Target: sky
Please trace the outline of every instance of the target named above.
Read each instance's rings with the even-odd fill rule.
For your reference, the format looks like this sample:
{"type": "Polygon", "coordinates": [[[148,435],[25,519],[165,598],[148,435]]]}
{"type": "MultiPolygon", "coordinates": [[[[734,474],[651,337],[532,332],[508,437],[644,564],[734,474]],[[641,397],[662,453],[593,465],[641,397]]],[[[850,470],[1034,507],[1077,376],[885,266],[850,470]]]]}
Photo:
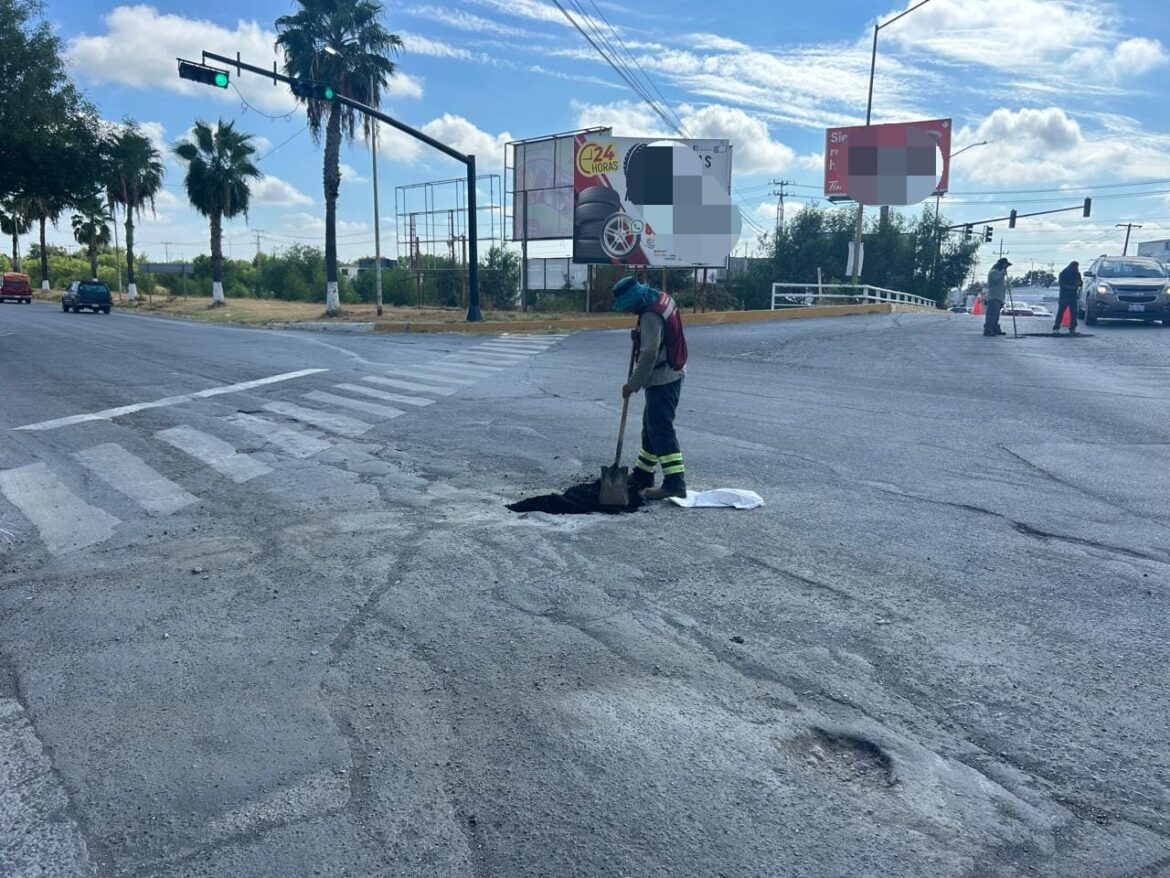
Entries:
{"type": "MultiPolygon", "coordinates": [[[[984,270],[1003,248],[1018,272],[1121,252],[1125,222],[1142,224],[1132,241],[1170,237],[1170,25],[1163,0],[933,0],[879,32],[872,122],[953,118],[952,151],[988,140],[954,157],[942,214],[955,223],[1074,206],[1093,196],[1092,218],[1075,211],[996,225],[992,244],[980,248],[984,270]]],[[[564,8],[588,33],[600,33],[649,83],[690,136],[728,138],[734,147],[733,193],[745,216],[745,238],[737,252],[753,252],[756,234],[777,223],[776,181],[785,180],[785,216],[823,201],[824,129],[864,123],[873,27],[914,5],[880,0],[832,0],[803,4],[740,0],[733,5],[685,0],[627,5],[601,0],[562,0],[564,8]]],[[[186,204],[181,167],[169,150],[199,120],[230,119],[254,137],[265,178],[254,187],[250,216],[226,223],[225,255],[241,259],[300,243],[323,246],[322,146],[313,141],[288,89],[245,73],[226,92],[178,79],[175,59],[209,50],[267,67],[276,59],[274,19],[297,8],[285,0],[174,2],[128,5],[106,0],[48,0],[46,14],[63,39],[77,81],[107,120],[136,119],[167,157],[166,187],[137,229],[138,250],[152,258],[188,258],[208,251],[206,222],[186,204]]],[[[617,136],[668,135],[667,126],[587,41],[554,0],[391,1],[385,4],[385,25],[403,39],[397,74],[382,105],[387,114],[477,158],[481,174],[504,173],[504,143],[597,125],[612,126],[617,136]]],[[[395,190],[463,175],[463,166],[396,131],[379,137],[378,171],[383,255],[398,255],[397,213],[413,208],[425,189],[395,190]]],[[[339,253],[345,261],[374,253],[370,149],[362,140],[342,148],[343,182],[338,207],[339,253]]],[[[533,245],[529,255],[567,256],[567,242],[533,245]]],[[[69,244],[66,221],[54,240],[69,244]]]]}

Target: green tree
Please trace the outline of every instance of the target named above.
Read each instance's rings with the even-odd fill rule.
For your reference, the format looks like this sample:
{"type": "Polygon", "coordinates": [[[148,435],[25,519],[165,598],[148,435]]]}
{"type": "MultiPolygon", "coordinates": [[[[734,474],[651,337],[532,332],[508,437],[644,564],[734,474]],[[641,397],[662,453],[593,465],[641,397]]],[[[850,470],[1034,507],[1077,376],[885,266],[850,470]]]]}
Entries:
{"type": "Polygon", "coordinates": [[[1026,272],[1021,282],[1024,286],[1047,287],[1054,286],[1057,282],[1057,277],[1052,271],[1041,269],[1037,270],[1036,269],[1026,272]]]}
{"type": "MultiPolygon", "coordinates": [[[[389,57],[401,50],[402,42],[399,36],[388,31],[380,21],[384,6],[375,0],[297,0],[298,12],[277,18],[277,45],[284,53],[284,72],[291,77],[326,82],[341,94],[370,106],[380,106],[382,89],[396,73],[396,65],[389,57]]],[[[319,143],[324,129],[325,139],[323,181],[325,220],[326,314],[332,317],[340,313],[336,240],[336,205],[340,184],[339,150],[342,138],[353,141],[358,113],[335,102],[303,97],[312,136],[319,143]]]]}
{"type": "Polygon", "coordinates": [[[205,121],[197,121],[190,140],[177,143],[173,152],[188,165],[185,184],[189,200],[195,209],[210,220],[210,236],[213,308],[224,306],[223,291],[222,221],[242,214],[246,217],[251,193],[250,182],[263,176],[250,158],[255,152],[251,136],[235,130],[234,123],[226,122],[221,117],[214,131],[205,121]]]}
{"type": "Polygon", "coordinates": [[[109,224],[114,220],[100,194],[96,193],[81,201],[77,206],[79,213],[72,215],[72,228],[74,236],[78,243],[86,247],[90,266],[92,279],[98,280],[98,248],[108,246],[111,238],[109,224]]]}
{"type": "Polygon", "coordinates": [[[154,212],[155,198],[161,189],[165,170],[159,152],[133,121],[126,120],[110,139],[107,185],[111,206],[120,205],[125,209],[125,239],[128,293],[129,301],[134,302],[137,298],[134,268],[134,219],[147,206],[154,212]]]}
{"type": "Polygon", "coordinates": [[[479,276],[480,292],[492,307],[501,310],[512,310],[517,306],[520,276],[520,255],[501,246],[495,245],[488,250],[484,264],[480,267],[479,276]]]}

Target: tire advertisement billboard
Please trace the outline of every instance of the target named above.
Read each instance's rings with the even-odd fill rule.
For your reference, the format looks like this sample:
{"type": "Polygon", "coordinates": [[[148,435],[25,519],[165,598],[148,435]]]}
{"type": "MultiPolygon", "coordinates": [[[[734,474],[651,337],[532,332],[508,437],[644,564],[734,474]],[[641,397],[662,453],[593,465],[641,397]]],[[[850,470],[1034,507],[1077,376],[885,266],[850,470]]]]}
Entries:
{"type": "Polygon", "coordinates": [[[590,263],[678,268],[724,266],[740,235],[741,216],[730,195],[732,148],[727,140],[669,140],[626,138],[589,134],[576,136],[574,158],[573,259],[577,264],[590,263]]]}

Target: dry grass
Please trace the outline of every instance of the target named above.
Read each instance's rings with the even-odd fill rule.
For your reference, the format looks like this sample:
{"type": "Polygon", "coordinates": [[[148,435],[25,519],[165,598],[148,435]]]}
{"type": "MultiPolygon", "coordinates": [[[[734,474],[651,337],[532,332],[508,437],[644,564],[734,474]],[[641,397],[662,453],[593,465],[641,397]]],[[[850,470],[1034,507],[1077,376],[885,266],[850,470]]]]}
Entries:
{"type": "MultiPolygon", "coordinates": [[[[317,303],[254,299],[228,298],[223,308],[211,308],[209,299],[202,297],[176,297],[154,296],[152,302],[140,293],[138,304],[132,305],[114,293],[114,309],[133,313],[199,320],[214,323],[250,325],[309,322],[352,323],[375,322],[378,318],[373,304],[343,305],[342,317],[325,318],[323,304],[317,303]]],[[[386,306],[380,319],[389,322],[466,323],[466,308],[423,308],[386,306]]],[[[518,321],[532,318],[518,311],[485,312],[483,319],[493,321],[518,321]]],[[[48,296],[36,295],[38,301],[60,301],[61,291],[51,291],[48,296]]],[[[554,320],[563,315],[542,315],[541,320],[554,320]]]]}

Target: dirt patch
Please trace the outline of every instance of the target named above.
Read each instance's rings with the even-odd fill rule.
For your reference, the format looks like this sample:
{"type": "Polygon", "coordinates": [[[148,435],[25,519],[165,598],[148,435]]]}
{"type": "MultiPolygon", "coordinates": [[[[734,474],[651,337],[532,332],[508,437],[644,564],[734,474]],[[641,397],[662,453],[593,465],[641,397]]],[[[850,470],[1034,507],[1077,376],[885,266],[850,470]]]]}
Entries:
{"type": "Polygon", "coordinates": [[[622,507],[602,506],[599,499],[600,479],[576,485],[559,494],[547,494],[526,499],[507,505],[508,509],[516,513],[539,512],[555,515],[618,514],[633,512],[642,507],[644,501],[640,494],[633,490],[629,490],[629,505],[622,507]]]}

